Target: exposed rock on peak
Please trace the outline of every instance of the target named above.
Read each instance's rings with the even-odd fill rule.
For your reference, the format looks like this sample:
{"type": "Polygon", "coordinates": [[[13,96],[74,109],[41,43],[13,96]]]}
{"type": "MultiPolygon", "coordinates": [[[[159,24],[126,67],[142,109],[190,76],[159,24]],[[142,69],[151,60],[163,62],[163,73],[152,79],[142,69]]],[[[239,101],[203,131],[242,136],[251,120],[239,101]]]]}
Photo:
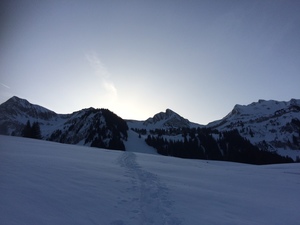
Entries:
{"type": "Polygon", "coordinates": [[[164,128],[162,127],[169,128],[173,128],[190,127],[191,125],[190,121],[182,117],[181,116],[170,109],[166,109],[166,111],[155,114],[152,118],[148,118],[143,124],[144,125],[153,128],[157,127],[158,128],[164,128]]]}

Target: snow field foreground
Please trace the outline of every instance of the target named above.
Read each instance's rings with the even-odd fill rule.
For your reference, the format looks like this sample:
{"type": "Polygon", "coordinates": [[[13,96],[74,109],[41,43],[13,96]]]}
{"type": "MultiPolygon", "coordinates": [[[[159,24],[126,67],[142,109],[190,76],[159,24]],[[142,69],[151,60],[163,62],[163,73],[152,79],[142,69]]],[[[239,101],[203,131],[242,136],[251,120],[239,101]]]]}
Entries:
{"type": "Polygon", "coordinates": [[[134,152],[124,152],[70,145],[6,136],[0,136],[0,224],[4,225],[23,224],[60,224],[64,225],[73,224],[144,225],[153,224],[231,224],[291,224],[299,224],[300,218],[299,210],[300,202],[300,164],[289,164],[258,166],[224,162],[182,159],[134,152]]]}

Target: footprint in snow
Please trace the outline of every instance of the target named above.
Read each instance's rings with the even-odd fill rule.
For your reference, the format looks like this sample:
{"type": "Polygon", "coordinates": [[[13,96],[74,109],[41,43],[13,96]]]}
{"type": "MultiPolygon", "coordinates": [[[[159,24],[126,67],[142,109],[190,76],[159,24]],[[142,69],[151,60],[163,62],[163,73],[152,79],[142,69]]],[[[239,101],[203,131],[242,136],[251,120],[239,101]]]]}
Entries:
{"type": "MultiPolygon", "coordinates": [[[[123,206],[132,208],[129,212],[139,216],[140,224],[173,224],[177,225],[182,224],[180,220],[172,214],[172,202],[169,197],[168,193],[169,191],[165,184],[161,182],[158,176],[150,172],[145,170],[137,163],[135,154],[131,152],[125,152],[118,158],[118,164],[124,168],[126,176],[128,177],[130,181],[131,187],[127,188],[126,192],[126,196],[136,196],[128,199],[127,205],[123,206]],[[135,209],[138,207],[140,209],[135,209]]],[[[123,203],[125,202],[123,199],[123,203]]]]}

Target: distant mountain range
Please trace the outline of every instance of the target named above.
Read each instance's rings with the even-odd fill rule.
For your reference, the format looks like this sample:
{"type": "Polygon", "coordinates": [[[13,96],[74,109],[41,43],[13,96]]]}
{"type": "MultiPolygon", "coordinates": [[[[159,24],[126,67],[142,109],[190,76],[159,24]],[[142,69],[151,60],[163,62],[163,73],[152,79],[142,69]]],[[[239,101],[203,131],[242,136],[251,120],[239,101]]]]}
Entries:
{"type": "Polygon", "coordinates": [[[223,160],[242,162],[247,162],[247,156],[252,148],[264,153],[272,153],[272,156],[263,156],[256,153],[249,162],[259,164],[268,163],[269,161],[258,161],[265,157],[274,158],[271,162],[286,162],[288,158],[276,159],[274,155],[288,156],[298,161],[300,157],[300,100],[292,99],[286,102],[260,100],[245,106],[236,105],[230,113],[222,119],[212,122],[205,126],[191,122],[169,109],[164,112],[158,113],[144,121],[124,120],[107,109],[98,109],[90,108],[67,114],[58,114],[41,106],[32,104],[26,100],[14,96],[0,105],[0,134],[7,135],[24,136],[24,129],[27,123],[31,124],[38,122],[40,130],[40,137],[45,140],[111,149],[126,150],[124,144],[128,137],[127,130],[131,129],[151,146],[155,147],[160,154],[171,155],[188,158],[199,158],[223,160]]]}

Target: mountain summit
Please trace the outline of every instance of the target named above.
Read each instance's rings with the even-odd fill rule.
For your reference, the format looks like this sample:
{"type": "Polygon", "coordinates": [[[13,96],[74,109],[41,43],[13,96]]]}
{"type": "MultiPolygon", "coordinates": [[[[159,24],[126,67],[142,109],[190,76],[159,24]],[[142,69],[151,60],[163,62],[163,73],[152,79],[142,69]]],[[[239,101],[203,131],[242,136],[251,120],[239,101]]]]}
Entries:
{"type": "Polygon", "coordinates": [[[159,128],[157,129],[164,128],[186,128],[197,127],[201,125],[197,124],[191,122],[187,119],[184,118],[175,112],[170,109],[166,109],[166,111],[165,112],[161,112],[156,114],[152,117],[148,118],[147,120],[143,122],[143,125],[148,128],[152,129],[159,128]]]}
{"type": "Polygon", "coordinates": [[[286,102],[282,101],[267,100],[259,100],[258,102],[254,102],[248,105],[235,105],[232,111],[222,119],[208,124],[207,127],[221,131],[229,131],[235,129],[245,138],[251,141],[251,143],[265,150],[281,152],[284,155],[291,155],[296,154],[296,150],[300,150],[300,100],[292,99],[286,102]]]}
{"type": "Polygon", "coordinates": [[[1,104],[1,111],[0,118],[1,120],[5,120],[6,116],[10,117],[11,116],[16,116],[21,114],[25,114],[29,117],[33,117],[37,119],[50,119],[58,115],[56,113],[41,106],[32,104],[27,101],[26,99],[22,99],[18,97],[14,96],[12,98],[8,99],[5,103],[1,104]]]}
{"type": "Polygon", "coordinates": [[[166,111],[155,114],[152,118],[148,118],[143,124],[146,126],[152,126],[167,127],[171,127],[171,128],[175,127],[179,128],[180,127],[189,127],[190,125],[190,121],[182,117],[181,116],[170,109],[166,109],[166,111]]]}

